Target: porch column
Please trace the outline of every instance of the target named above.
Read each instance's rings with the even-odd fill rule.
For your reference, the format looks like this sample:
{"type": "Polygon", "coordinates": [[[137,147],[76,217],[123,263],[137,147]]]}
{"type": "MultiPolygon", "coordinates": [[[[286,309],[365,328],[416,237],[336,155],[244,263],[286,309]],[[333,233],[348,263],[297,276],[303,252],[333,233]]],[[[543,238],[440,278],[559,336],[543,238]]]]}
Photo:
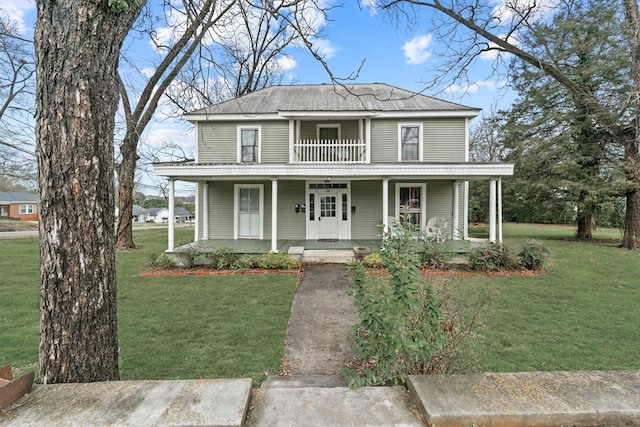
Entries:
{"type": "Polygon", "coordinates": [[[455,240],[459,240],[459,187],[459,182],[454,180],[453,185],[453,209],[452,238],[455,240]]]}
{"type": "Polygon", "coordinates": [[[502,244],[503,238],[503,227],[502,196],[502,191],[501,178],[498,178],[497,183],[497,213],[498,217],[497,221],[498,233],[498,242],[502,244]]]}
{"type": "Polygon", "coordinates": [[[489,239],[490,243],[496,243],[496,180],[492,178],[489,182],[489,239]]]}
{"type": "Polygon", "coordinates": [[[168,210],[169,208],[168,229],[168,252],[172,252],[175,248],[175,198],[175,182],[173,179],[169,179],[169,203],[168,210]]]}
{"type": "Polygon", "coordinates": [[[203,202],[202,217],[202,240],[208,240],[209,238],[209,185],[207,181],[203,185],[203,199],[202,204],[203,202]]]}
{"type": "Polygon", "coordinates": [[[277,229],[278,223],[277,219],[278,213],[278,183],[277,179],[272,179],[272,207],[271,211],[272,215],[272,223],[271,248],[271,252],[276,253],[278,252],[277,234],[277,229]]]}
{"type": "MultiPolygon", "coordinates": [[[[371,163],[371,119],[372,118],[369,117],[365,118],[365,137],[366,141],[365,148],[366,146],[366,151],[365,155],[367,164],[371,163]]],[[[387,181],[387,186],[388,184],[388,179],[387,181]]]]}
{"type": "Polygon", "coordinates": [[[388,198],[389,180],[388,178],[382,180],[382,211],[384,230],[385,232],[389,231],[391,224],[389,224],[389,202],[388,198]]]}
{"type": "Polygon", "coordinates": [[[201,217],[200,200],[201,202],[200,191],[202,189],[202,185],[199,181],[196,185],[195,198],[195,205],[194,207],[195,211],[194,234],[194,242],[201,240],[200,235],[200,231],[201,227],[199,223],[199,218],[201,217]]]}
{"type": "Polygon", "coordinates": [[[295,135],[295,121],[293,118],[289,118],[289,163],[294,163],[295,159],[294,153],[295,135]]]}

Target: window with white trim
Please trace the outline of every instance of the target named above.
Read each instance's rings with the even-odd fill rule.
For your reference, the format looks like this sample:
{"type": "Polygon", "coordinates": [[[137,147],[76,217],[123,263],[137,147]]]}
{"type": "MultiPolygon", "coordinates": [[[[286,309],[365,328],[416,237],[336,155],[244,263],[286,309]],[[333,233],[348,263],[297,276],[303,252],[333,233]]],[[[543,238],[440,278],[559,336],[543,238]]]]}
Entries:
{"type": "Polygon", "coordinates": [[[340,124],[317,124],[317,139],[326,143],[331,142],[338,141],[341,137],[341,129],[340,124]]]}
{"type": "Polygon", "coordinates": [[[35,205],[31,204],[22,204],[20,205],[19,206],[19,214],[31,214],[35,213],[35,205]]]}
{"type": "Polygon", "coordinates": [[[423,127],[422,123],[398,123],[398,161],[423,161],[423,127]]]}
{"type": "Polygon", "coordinates": [[[260,126],[238,126],[238,163],[260,163],[260,158],[261,130],[260,126]]]}
{"type": "Polygon", "coordinates": [[[425,218],[426,212],[426,184],[420,183],[403,183],[401,184],[396,184],[396,208],[397,216],[401,223],[408,222],[415,225],[418,233],[426,224],[425,218]]]}

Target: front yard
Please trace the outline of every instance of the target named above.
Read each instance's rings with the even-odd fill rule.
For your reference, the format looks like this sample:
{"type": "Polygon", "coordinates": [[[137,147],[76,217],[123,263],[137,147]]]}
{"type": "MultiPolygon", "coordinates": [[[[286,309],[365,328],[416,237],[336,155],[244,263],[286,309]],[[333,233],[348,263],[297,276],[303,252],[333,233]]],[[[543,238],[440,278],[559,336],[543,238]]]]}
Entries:
{"type": "MultiPolygon", "coordinates": [[[[617,230],[597,231],[598,243],[578,242],[571,240],[572,227],[506,224],[504,242],[515,249],[530,237],[540,240],[552,251],[553,265],[547,274],[534,277],[460,277],[464,287],[488,286],[497,291],[497,299],[487,312],[486,327],[478,332],[477,350],[483,371],[506,371],[609,369],[640,369],[640,280],[640,251],[631,252],[619,249],[609,239],[620,238],[617,230]]],[[[259,381],[268,373],[276,373],[283,353],[283,343],[297,277],[293,275],[269,275],[195,276],[140,278],[139,273],[146,270],[150,256],[160,254],[166,246],[166,230],[154,229],[135,232],[135,239],[142,249],[119,253],[117,260],[121,375],[123,379],[160,379],[249,376],[259,381]]],[[[10,364],[25,368],[38,368],[39,268],[37,238],[1,240],[3,255],[0,259],[0,365],[10,364]]],[[[192,229],[176,229],[176,244],[186,244],[194,234],[192,229]]]]}

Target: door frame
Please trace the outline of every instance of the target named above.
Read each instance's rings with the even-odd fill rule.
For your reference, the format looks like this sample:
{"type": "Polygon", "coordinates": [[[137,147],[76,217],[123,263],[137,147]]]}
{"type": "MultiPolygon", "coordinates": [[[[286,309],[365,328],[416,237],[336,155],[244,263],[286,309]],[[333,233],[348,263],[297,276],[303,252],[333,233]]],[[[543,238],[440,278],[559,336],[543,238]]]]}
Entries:
{"type": "Polygon", "coordinates": [[[262,240],[264,237],[264,184],[234,184],[234,217],[233,221],[234,227],[234,239],[258,239],[262,240]],[[240,229],[239,231],[240,223],[239,219],[240,205],[239,197],[241,188],[259,188],[259,232],[257,237],[240,237],[240,229]]]}
{"type": "Polygon", "coordinates": [[[336,195],[337,233],[337,239],[342,240],[347,240],[351,239],[351,219],[352,215],[351,208],[351,183],[347,181],[341,181],[335,182],[327,180],[327,181],[305,181],[306,219],[306,234],[305,238],[308,240],[317,240],[319,237],[319,223],[318,219],[320,202],[319,195],[323,194],[336,195]],[[342,194],[347,196],[345,201],[342,194]]]}

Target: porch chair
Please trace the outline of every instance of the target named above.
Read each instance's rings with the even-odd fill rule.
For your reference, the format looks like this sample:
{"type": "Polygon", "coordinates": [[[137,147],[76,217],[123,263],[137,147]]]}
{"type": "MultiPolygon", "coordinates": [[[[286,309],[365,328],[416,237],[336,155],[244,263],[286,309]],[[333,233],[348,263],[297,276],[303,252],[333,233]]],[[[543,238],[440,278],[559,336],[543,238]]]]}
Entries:
{"type": "Polygon", "coordinates": [[[447,227],[448,223],[447,219],[443,217],[433,217],[428,220],[426,226],[424,235],[426,239],[440,243],[444,242],[446,239],[444,231],[447,227]]]}
{"type": "Polygon", "coordinates": [[[398,229],[399,221],[396,217],[388,217],[388,230],[387,230],[390,234],[392,236],[398,233],[398,229]]]}

